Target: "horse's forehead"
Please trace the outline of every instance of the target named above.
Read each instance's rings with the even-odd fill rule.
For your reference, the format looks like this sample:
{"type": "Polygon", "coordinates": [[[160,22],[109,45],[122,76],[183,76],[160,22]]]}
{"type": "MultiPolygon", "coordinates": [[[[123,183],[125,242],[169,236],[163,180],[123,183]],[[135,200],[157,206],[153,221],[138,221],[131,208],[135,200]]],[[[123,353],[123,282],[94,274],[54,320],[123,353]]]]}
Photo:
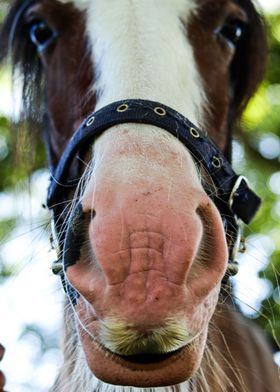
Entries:
{"type": "Polygon", "coordinates": [[[91,48],[91,60],[98,76],[94,82],[93,90],[104,93],[99,98],[97,105],[105,105],[113,101],[123,99],[130,96],[136,96],[151,100],[164,102],[189,118],[195,123],[199,123],[202,115],[202,109],[198,111],[204,101],[204,93],[200,77],[193,54],[192,45],[181,21],[188,22],[199,0],[70,0],[60,0],[61,2],[74,4],[78,9],[86,12],[86,28],[91,48]],[[173,73],[169,70],[177,70],[173,73]],[[135,20],[135,24],[130,22],[135,20]],[[175,82],[180,79],[180,83],[175,82]],[[173,90],[173,94],[168,93],[173,90]]]}

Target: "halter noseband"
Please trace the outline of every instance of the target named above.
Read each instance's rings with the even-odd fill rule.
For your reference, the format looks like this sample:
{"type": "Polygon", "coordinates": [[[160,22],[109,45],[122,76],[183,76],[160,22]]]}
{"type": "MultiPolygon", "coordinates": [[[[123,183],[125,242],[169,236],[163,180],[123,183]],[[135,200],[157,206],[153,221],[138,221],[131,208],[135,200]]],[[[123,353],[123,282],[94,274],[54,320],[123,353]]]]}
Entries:
{"type": "MultiPolygon", "coordinates": [[[[261,200],[249,187],[248,182],[245,177],[237,175],[225,157],[203,131],[199,129],[180,113],[160,103],[144,100],[135,99],[115,102],[91,114],[81,125],[73,135],[60,160],[58,165],[52,174],[48,190],[47,205],[49,209],[53,211],[53,216],[55,231],[59,233],[58,259],[53,266],[53,272],[61,275],[65,287],[64,267],[65,263],[63,255],[66,249],[65,244],[80,242],[79,236],[75,236],[69,227],[70,217],[68,221],[68,229],[66,234],[60,230],[63,220],[64,202],[70,190],[76,188],[80,178],[71,178],[69,170],[78,154],[88,149],[95,138],[112,126],[125,123],[138,123],[154,125],[167,131],[179,139],[190,152],[196,161],[203,166],[215,185],[217,191],[210,195],[217,207],[221,215],[227,237],[229,252],[229,264],[234,265],[236,253],[240,245],[239,220],[247,224],[251,221],[260,206],[261,200]]],[[[78,215],[83,213],[78,209],[78,215]]]]}

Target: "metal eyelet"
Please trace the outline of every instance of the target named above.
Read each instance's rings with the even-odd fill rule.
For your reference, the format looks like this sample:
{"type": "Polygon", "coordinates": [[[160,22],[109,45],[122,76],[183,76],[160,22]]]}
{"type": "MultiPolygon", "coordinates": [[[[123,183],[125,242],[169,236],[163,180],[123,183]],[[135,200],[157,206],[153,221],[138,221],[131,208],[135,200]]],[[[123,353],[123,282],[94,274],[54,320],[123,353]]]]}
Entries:
{"type": "Polygon", "coordinates": [[[126,104],[120,104],[122,105],[118,106],[116,110],[121,113],[127,111],[127,109],[130,107],[126,104]]]}
{"type": "Polygon", "coordinates": [[[192,137],[193,136],[195,138],[199,138],[200,136],[199,132],[194,128],[192,126],[189,130],[189,131],[192,137]]]}
{"type": "Polygon", "coordinates": [[[212,161],[212,165],[216,168],[220,168],[222,164],[221,160],[222,159],[216,156],[213,156],[212,161]]]}
{"type": "Polygon", "coordinates": [[[88,121],[87,119],[86,125],[87,127],[91,126],[94,122],[95,121],[95,117],[94,116],[90,116],[92,117],[89,117],[88,121]]]}
{"type": "Polygon", "coordinates": [[[154,110],[155,113],[160,116],[165,116],[166,114],[166,110],[164,108],[160,107],[155,107],[154,110]]]}

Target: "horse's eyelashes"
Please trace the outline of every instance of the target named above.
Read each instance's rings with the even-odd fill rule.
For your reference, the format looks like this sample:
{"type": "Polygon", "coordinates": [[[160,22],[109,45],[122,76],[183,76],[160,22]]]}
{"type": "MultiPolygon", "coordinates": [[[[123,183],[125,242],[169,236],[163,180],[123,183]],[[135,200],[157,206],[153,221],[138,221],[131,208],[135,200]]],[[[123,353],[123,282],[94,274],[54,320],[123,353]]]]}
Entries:
{"type": "Polygon", "coordinates": [[[52,44],[57,36],[57,34],[53,29],[48,26],[46,22],[42,21],[36,21],[30,24],[29,35],[32,42],[37,48],[38,53],[43,51],[52,44]]]}

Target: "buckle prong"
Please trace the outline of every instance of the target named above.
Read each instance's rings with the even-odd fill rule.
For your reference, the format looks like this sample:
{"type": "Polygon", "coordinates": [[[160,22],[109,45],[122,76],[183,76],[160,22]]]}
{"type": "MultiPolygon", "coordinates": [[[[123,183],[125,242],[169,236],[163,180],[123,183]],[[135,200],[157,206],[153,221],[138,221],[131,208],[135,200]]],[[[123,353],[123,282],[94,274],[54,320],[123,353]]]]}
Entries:
{"type": "Polygon", "coordinates": [[[228,201],[230,209],[232,210],[232,208],[234,201],[235,197],[239,197],[237,196],[239,195],[237,191],[240,186],[243,180],[249,187],[249,182],[247,178],[244,176],[238,176],[238,177],[234,185],[230,194],[229,200],[228,201]]]}

